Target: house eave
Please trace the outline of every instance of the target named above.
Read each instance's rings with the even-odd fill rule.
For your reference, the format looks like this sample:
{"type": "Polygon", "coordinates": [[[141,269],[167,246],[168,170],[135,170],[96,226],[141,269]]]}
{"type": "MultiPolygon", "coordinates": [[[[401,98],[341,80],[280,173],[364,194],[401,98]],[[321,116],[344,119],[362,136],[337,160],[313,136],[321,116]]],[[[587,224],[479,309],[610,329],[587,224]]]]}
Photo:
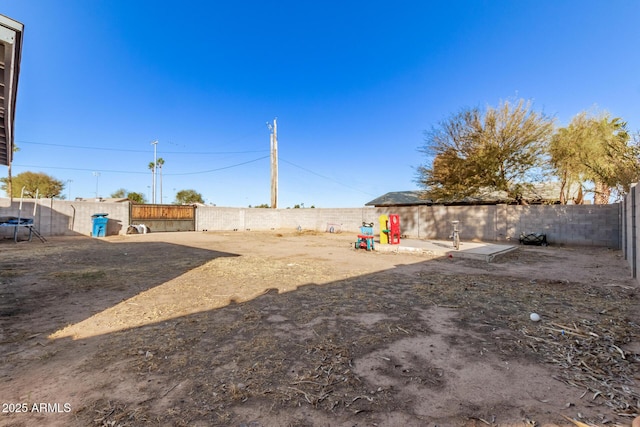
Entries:
{"type": "Polygon", "coordinates": [[[0,75],[1,94],[0,101],[0,165],[10,166],[13,158],[14,144],[14,123],[15,119],[16,99],[20,68],[24,24],[2,15],[0,15],[0,68],[2,68],[0,75]]]}

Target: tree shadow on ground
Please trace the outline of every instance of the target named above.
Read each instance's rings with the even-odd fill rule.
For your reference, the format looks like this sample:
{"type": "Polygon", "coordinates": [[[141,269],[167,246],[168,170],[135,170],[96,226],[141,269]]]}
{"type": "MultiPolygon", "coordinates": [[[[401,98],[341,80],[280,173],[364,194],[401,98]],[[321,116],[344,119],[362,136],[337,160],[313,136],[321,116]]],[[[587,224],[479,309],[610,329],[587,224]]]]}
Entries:
{"type": "MultiPolygon", "coordinates": [[[[252,260],[257,269],[233,273],[240,258],[221,258],[230,255],[164,244],[120,245],[146,266],[142,289],[121,288],[117,281],[101,282],[101,286],[76,292],[95,292],[108,286],[112,294],[111,301],[98,301],[92,310],[137,307],[139,291],[158,289],[189,269],[189,279],[208,276],[192,289],[197,299],[207,299],[210,289],[230,285],[239,291],[214,308],[80,339],[65,338],[41,341],[19,355],[4,355],[14,367],[4,373],[10,380],[32,376],[31,389],[14,381],[9,397],[18,399],[30,390],[36,401],[72,402],[73,412],[61,419],[65,425],[403,425],[471,425],[469,421],[499,417],[498,422],[520,420],[524,417],[541,422],[560,422],[569,396],[582,393],[562,382],[562,371],[553,379],[548,368],[538,367],[548,349],[538,339],[527,341],[526,335],[549,340],[548,331],[539,325],[532,326],[525,314],[532,308],[543,309],[559,323],[586,317],[591,322],[575,326],[604,335],[596,326],[602,323],[610,334],[623,337],[624,320],[633,310],[636,298],[633,289],[559,281],[554,278],[532,281],[520,277],[457,273],[450,268],[444,274],[427,267],[441,261],[429,260],[321,284],[308,280],[299,286],[288,286],[311,267],[287,260],[252,260]],[[172,274],[155,272],[148,266],[177,265],[172,274]],[[241,290],[245,283],[253,284],[251,294],[241,290]],[[47,379],[46,372],[57,373],[47,379]]],[[[79,265],[101,265],[103,251],[92,253],[77,249],[47,256],[60,256],[61,272],[72,271],[73,261],[62,261],[66,257],[83,260],[79,265]]],[[[570,415],[578,411],[595,421],[596,413],[607,408],[600,402],[573,400],[570,415]]],[[[60,283],[56,298],[42,300],[44,311],[57,304],[73,308],[73,294],[60,283]]],[[[109,265],[123,277],[139,277],[134,267],[112,261],[109,265]]],[[[173,291],[193,284],[173,282],[176,286],[161,289],[169,300],[190,297],[173,291]]],[[[77,319],[105,323],[97,311],[83,312],[77,319]]],[[[30,414],[29,420],[51,425],[52,414],[30,414]]],[[[78,278],[63,276],[68,287],[78,278]]],[[[111,245],[97,247],[111,251],[111,245]]]]}
{"type": "Polygon", "coordinates": [[[116,304],[171,280],[216,258],[240,256],[235,254],[162,242],[111,242],[83,237],[57,238],[44,246],[39,243],[0,245],[0,324],[4,331],[19,330],[21,320],[42,317],[46,324],[38,332],[45,333],[84,320],[116,304]],[[42,274],[43,265],[47,273],[42,274]]]}

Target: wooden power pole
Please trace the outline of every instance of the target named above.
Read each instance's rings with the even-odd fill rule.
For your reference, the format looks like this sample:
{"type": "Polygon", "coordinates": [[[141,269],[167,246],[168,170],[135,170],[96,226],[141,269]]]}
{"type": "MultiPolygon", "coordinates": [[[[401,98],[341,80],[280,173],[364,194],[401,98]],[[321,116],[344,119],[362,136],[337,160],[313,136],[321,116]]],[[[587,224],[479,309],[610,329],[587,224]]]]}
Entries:
{"type": "Polygon", "coordinates": [[[277,129],[277,119],[274,117],[273,126],[268,125],[271,131],[271,140],[270,138],[271,146],[271,209],[277,209],[278,187],[278,152],[277,129]]]}

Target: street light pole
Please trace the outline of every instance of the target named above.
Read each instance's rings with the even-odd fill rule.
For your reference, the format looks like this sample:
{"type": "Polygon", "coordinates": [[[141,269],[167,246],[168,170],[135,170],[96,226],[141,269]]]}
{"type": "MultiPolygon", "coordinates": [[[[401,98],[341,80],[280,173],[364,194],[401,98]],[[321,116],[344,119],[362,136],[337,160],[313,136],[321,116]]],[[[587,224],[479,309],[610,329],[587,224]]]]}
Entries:
{"type": "Polygon", "coordinates": [[[98,192],[99,186],[99,180],[100,172],[95,171],[91,174],[96,177],[96,187],[95,198],[98,199],[98,198],[99,190],[98,192]]]}
{"type": "Polygon", "coordinates": [[[67,183],[68,195],[68,200],[72,199],[71,198],[70,185],[70,183],[74,181],[70,179],[69,179],[65,182],[67,183]]]}
{"type": "Polygon", "coordinates": [[[157,148],[158,140],[154,141],[150,143],[154,146],[154,158],[153,167],[152,174],[153,172],[152,193],[152,204],[156,204],[156,181],[157,159],[157,148]]]}

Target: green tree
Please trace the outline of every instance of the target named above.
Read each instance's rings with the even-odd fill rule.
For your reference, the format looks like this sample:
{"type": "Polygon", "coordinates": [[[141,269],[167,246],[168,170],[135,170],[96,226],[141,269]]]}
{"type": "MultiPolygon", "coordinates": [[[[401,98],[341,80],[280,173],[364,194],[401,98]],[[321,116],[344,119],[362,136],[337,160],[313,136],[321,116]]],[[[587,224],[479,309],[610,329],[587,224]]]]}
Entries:
{"type": "Polygon", "coordinates": [[[37,192],[39,197],[48,198],[60,197],[64,188],[64,183],[42,172],[32,172],[26,171],[10,178],[1,178],[0,182],[2,182],[1,188],[10,196],[10,187],[24,189],[24,196],[28,198],[35,198],[37,192]]]}
{"type": "Polygon", "coordinates": [[[568,126],[560,129],[554,134],[549,145],[549,152],[551,164],[560,181],[561,187],[560,201],[565,204],[568,200],[567,190],[573,184],[578,185],[581,193],[588,182],[593,183],[594,204],[608,204],[613,191],[622,194],[627,192],[631,183],[636,182],[640,173],[640,148],[637,140],[633,140],[627,130],[627,125],[621,118],[612,118],[606,112],[596,116],[589,116],[585,111],[573,118],[568,126]]]}
{"type": "Polygon", "coordinates": [[[204,201],[201,194],[191,189],[183,190],[177,192],[174,203],[179,205],[183,204],[204,203],[204,201]]]}
{"type": "Polygon", "coordinates": [[[131,201],[135,203],[139,203],[141,204],[146,203],[146,198],[142,193],[134,192],[130,192],[123,188],[120,188],[111,194],[110,197],[115,198],[126,198],[131,201]]]}
{"type": "Polygon", "coordinates": [[[152,195],[151,199],[152,203],[155,203],[155,181],[156,165],[154,162],[150,162],[149,161],[148,168],[152,173],[152,187],[151,185],[152,191],[152,195]]]}
{"type": "Polygon", "coordinates": [[[134,203],[137,203],[142,204],[146,203],[146,199],[144,195],[142,193],[134,192],[128,192],[126,198],[127,196],[127,199],[134,203]]]}
{"type": "Polygon", "coordinates": [[[146,199],[144,194],[136,192],[131,192],[123,188],[120,188],[111,194],[110,197],[115,198],[125,198],[135,203],[139,203],[141,204],[146,203],[146,199]]]}
{"type": "Polygon", "coordinates": [[[113,198],[125,198],[127,193],[127,190],[123,188],[121,188],[111,193],[110,197],[113,198]]]}
{"type": "Polygon", "coordinates": [[[416,181],[425,191],[425,196],[437,200],[453,200],[499,190],[504,191],[512,198],[519,200],[523,191],[534,178],[534,174],[543,168],[546,145],[553,131],[553,121],[542,114],[534,112],[529,101],[519,100],[515,103],[503,102],[496,108],[488,107],[484,113],[478,108],[464,109],[425,133],[425,144],[418,150],[427,156],[428,162],[418,167],[416,181]]]}
{"type": "Polygon", "coordinates": [[[160,204],[164,203],[163,202],[162,179],[162,169],[165,162],[163,158],[161,157],[157,159],[156,164],[159,172],[160,200],[160,204]]]}

